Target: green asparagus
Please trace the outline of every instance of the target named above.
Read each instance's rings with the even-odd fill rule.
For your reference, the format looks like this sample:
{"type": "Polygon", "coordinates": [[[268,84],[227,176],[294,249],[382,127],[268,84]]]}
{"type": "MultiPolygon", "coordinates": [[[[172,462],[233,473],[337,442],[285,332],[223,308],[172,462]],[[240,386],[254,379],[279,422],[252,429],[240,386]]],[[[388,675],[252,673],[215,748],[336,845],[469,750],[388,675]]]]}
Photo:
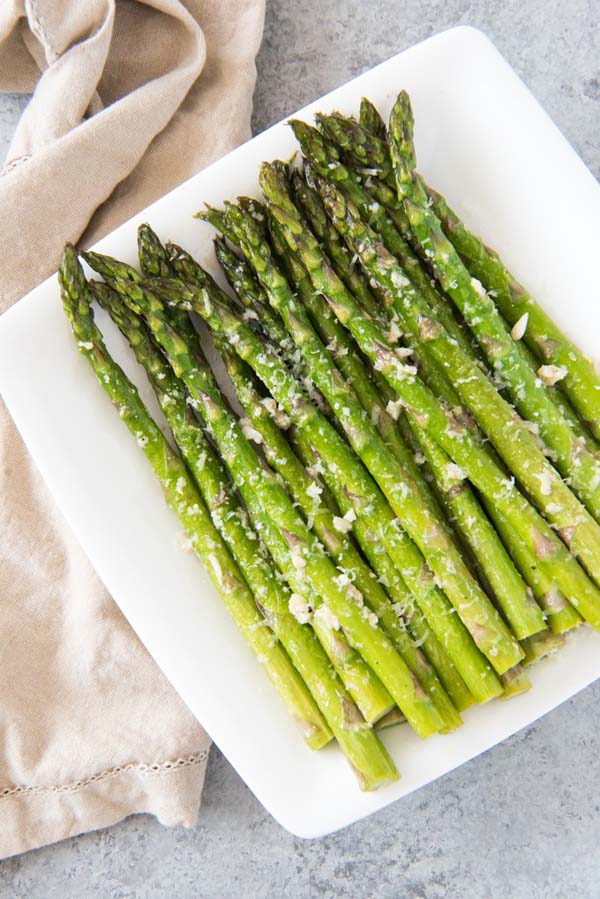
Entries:
{"type": "Polygon", "coordinates": [[[314,444],[338,473],[355,506],[356,513],[371,521],[374,532],[380,535],[414,591],[432,628],[442,642],[475,697],[481,702],[500,694],[501,686],[490,667],[479,653],[457,616],[451,614],[447,601],[435,587],[427,574],[423,559],[417,548],[398,527],[393,512],[356,457],[328,421],[300,390],[294,377],[274,352],[262,343],[254,332],[206,289],[176,293],[175,297],[190,303],[216,333],[224,334],[237,351],[253,368],[274,397],[296,423],[309,430],[314,444]]]}
{"type": "MultiPolygon", "coordinates": [[[[241,573],[212,522],[204,504],[183,462],[170,445],[146,409],[135,387],[108,353],[101,334],[94,321],[90,303],[91,295],[73,246],[67,245],[62,258],[59,273],[63,305],[81,353],[86,356],[103,388],[150,463],[159,480],[166,500],[180,518],[195,552],[204,564],[225,605],[294,717],[301,725],[309,745],[319,746],[329,737],[329,730],[311,695],[269,627],[264,627],[265,622],[241,573]]],[[[352,761],[360,771],[365,787],[374,787],[389,777],[381,761],[388,761],[384,752],[372,751],[368,741],[357,741],[358,752],[353,753],[352,761]]]]}
{"type": "MultiPolygon", "coordinates": [[[[128,280],[120,279],[113,284],[134,310],[144,316],[155,338],[163,348],[176,373],[184,382],[192,400],[203,418],[249,508],[259,502],[266,514],[277,526],[282,539],[287,545],[292,564],[308,582],[315,593],[321,596],[349,638],[381,680],[417,732],[424,737],[436,731],[440,724],[432,703],[426,715],[422,695],[411,673],[379,626],[376,616],[367,609],[359,592],[351,590],[294,507],[289,497],[277,479],[263,467],[237,420],[228,410],[208,369],[199,366],[189,353],[186,344],[170,326],[162,303],[157,296],[128,280]]],[[[107,271],[111,260],[87,252],[86,258],[92,266],[107,271]]],[[[208,289],[198,291],[203,300],[196,311],[207,313],[208,289]]]]}
{"type": "MultiPolygon", "coordinates": [[[[458,483],[464,480],[460,471],[437,446],[428,444],[430,462],[436,467],[439,477],[444,480],[446,494],[453,488],[453,501],[463,528],[466,532],[481,563],[489,574],[496,594],[517,636],[522,638],[542,630],[545,626],[543,614],[531,596],[514,565],[473,495],[458,483]],[[450,474],[456,469],[458,476],[450,474]]],[[[286,224],[281,226],[292,247],[298,252],[308,271],[317,295],[327,297],[332,306],[336,300],[331,288],[341,283],[335,275],[316,240],[304,226],[296,208],[287,192],[281,168],[274,166],[263,166],[261,176],[262,187],[273,206],[275,219],[280,220],[285,213],[286,224]]],[[[444,553],[455,565],[458,553],[452,554],[452,544],[448,543],[444,553]]],[[[345,347],[344,361],[351,356],[346,343],[336,333],[336,343],[345,347]]],[[[430,559],[433,568],[447,591],[446,584],[430,559]]],[[[352,377],[351,382],[357,390],[357,377],[352,377]]],[[[318,320],[325,319],[322,312],[318,320]]],[[[400,435],[396,432],[398,439],[402,442],[400,435]]],[[[345,374],[350,378],[351,372],[345,374]]]]}
{"type": "MultiPolygon", "coordinates": [[[[339,281],[333,308],[351,331],[360,347],[380,369],[401,398],[404,406],[421,427],[428,431],[462,469],[477,488],[500,508],[516,529],[520,531],[544,568],[586,619],[596,627],[600,626],[600,594],[574,558],[547,523],[525,499],[514,483],[455,416],[445,409],[417,377],[406,374],[406,367],[375,323],[367,319],[339,281]]],[[[430,312],[410,284],[394,258],[385,249],[368,226],[361,220],[355,207],[328,183],[324,188],[324,201],[337,227],[359,254],[364,267],[385,286],[402,324],[438,353],[454,381],[474,379],[485,394],[493,408],[504,402],[471,359],[450,339],[440,323],[431,318],[430,312]]],[[[593,539],[588,543],[587,514],[544,458],[527,429],[511,415],[509,426],[498,440],[506,458],[510,458],[514,470],[549,517],[561,530],[561,535],[598,577],[600,566],[594,563],[596,553],[593,539]],[[563,496],[568,503],[571,517],[564,517],[563,496]]]]}

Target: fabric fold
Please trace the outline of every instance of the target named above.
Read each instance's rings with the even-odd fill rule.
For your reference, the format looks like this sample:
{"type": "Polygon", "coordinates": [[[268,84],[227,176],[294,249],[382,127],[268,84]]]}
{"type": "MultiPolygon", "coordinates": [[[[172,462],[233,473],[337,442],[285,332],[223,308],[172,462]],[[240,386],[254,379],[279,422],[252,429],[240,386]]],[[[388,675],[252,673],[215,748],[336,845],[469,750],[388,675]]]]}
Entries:
{"type": "MultiPolygon", "coordinates": [[[[0,178],[0,312],[55,270],[65,241],[88,245],[249,136],[256,56],[262,33],[265,0],[120,0],[8,0],[0,8],[0,90],[35,92],[20,122],[0,178]]],[[[55,506],[6,411],[0,401],[0,805],[0,858],[91,829],[106,826],[134,812],[153,812],[164,824],[192,825],[196,819],[210,741],[144,649],[98,579],[55,506]]]]}

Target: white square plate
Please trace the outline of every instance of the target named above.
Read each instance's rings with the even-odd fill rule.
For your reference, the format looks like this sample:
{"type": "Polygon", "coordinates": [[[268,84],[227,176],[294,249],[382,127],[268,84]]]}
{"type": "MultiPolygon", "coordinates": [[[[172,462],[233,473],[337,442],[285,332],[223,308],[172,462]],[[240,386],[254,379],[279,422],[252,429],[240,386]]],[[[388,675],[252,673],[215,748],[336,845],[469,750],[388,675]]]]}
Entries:
{"type": "MultiPolygon", "coordinates": [[[[520,697],[469,711],[460,731],[422,743],[404,726],[383,735],[403,776],[399,782],[374,794],[362,795],[347,764],[335,748],[311,754],[227,614],[197,559],[181,551],[181,526],[164,504],[159,486],[74,343],[60,304],[55,277],[37,287],[0,319],[0,388],[31,454],[99,575],[163,671],[256,796],[284,827],[303,838],[324,835],[367,815],[455,768],[530,723],[600,676],[600,636],[582,628],[556,657],[533,670],[534,689],[520,697]]],[[[362,95],[370,97],[386,115],[400,87],[409,90],[416,113],[416,142],[421,170],[485,239],[500,250],[511,268],[582,348],[593,356],[600,335],[597,254],[600,243],[600,187],[542,109],[484,35],[470,28],[456,28],[408,50],[336,90],[296,114],[309,120],[315,110],[356,112],[362,95]]],[[[279,123],[185,183],[100,242],[96,248],[135,263],[136,226],[147,219],[163,238],[175,239],[215,271],[210,228],[191,219],[204,200],[219,205],[224,199],[255,192],[258,166],[263,159],[289,157],[296,147],[290,129],[279,123]]],[[[155,409],[149,390],[116,331],[99,315],[115,354],[155,409]]]]}

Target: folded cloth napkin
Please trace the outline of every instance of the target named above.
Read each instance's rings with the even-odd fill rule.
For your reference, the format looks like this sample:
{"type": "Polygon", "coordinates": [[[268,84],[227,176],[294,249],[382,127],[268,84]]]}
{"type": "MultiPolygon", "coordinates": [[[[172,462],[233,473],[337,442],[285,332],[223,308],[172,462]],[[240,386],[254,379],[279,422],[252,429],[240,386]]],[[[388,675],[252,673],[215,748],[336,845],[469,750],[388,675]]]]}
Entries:
{"type": "MultiPolygon", "coordinates": [[[[264,17],[264,0],[64,0],[6,0],[0,7],[0,91],[35,92],[20,122],[5,167],[0,173],[0,312],[55,269],[66,240],[88,244],[248,137],[256,59],[264,17]]],[[[91,568],[36,471],[15,427],[0,404],[0,858],[110,824],[136,812],[151,812],[167,825],[193,825],[197,816],[210,741],[135,636],[91,568]]]]}

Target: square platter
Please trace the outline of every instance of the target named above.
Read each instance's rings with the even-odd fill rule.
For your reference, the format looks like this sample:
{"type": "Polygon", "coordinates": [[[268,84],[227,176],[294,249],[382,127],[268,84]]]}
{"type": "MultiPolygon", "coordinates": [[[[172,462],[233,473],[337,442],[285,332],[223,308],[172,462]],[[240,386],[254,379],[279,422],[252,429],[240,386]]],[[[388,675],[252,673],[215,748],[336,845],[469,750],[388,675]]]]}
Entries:
{"type": "MultiPolygon", "coordinates": [[[[53,275],[0,318],[0,390],[28,448],[66,518],[104,583],[162,670],[255,795],[283,826],[302,838],[322,836],[374,812],[453,769],[537,719],[600,676],[600,636],[586,627],[571,636],[561,653],[532,670],[533,690],[511,700],[469,710],[459,731],[422,742],[405,726],[382,733],[402,775],[399,782],[372,794],[362,794],[348,765],[334,746],[312,754],[229,617],[198,560],[182,551],[183,533],[175,515],[166,507],[157,481],[75,345],[61,307],[57,282],[53,275]]],[[[408,89],[414,106],[419,166],[431,184],[443,192],[471,227],[500,252],[510,268],[576,342],[592,357],[600,339],[600,292],[596,261],[600,237],[600,186],[507,63],[483,34],[471,28],[456,28],[408,49],[294,114],[310,121],[316,110],[356,113],[362,96],[367,95],[386,116],[399,89],[408,89]]],[[[256,194],[258,166],[263,159],[289,158],[296,148],[291,129],[281,122],[195,176],[102,240],[95,248],[135,264],[137,225],[147,220],[163,239],[175,239],[216,274],[210,227],[191,218],[204,201],[217,205],[240,194],[256,194]]],[[[114,327],[100,312],[97,319],[117,360],[134,380],[154,413],[156,405],[144,377],[114,327]]]]}

